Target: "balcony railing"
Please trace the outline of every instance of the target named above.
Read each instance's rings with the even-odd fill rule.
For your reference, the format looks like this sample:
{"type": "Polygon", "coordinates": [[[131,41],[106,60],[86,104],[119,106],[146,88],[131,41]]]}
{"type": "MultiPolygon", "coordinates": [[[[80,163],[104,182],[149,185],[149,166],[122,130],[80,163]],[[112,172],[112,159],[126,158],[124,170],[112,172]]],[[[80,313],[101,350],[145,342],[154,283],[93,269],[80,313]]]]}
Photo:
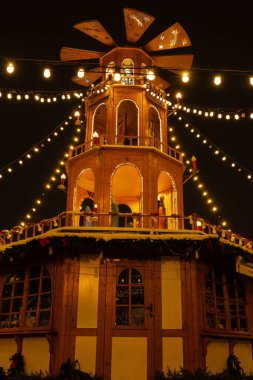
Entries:
{"type": "Polygon", "coordinates": [[[101,134],[99,137],[95,138],[75,147],[75,148],[71,149],[69,153],[69,158],[74,157],[83,153],[99,147],[108,145],[112,146],[112,145],[128,147],[153,147],[174,158],[179,161],[183,162],[183,157],[182,153],[172,147],[165,144],[159,140],[152,137],[135,136],[109,135],[105,134],[101,134]]]}
{"type": "Polygon", "coordinates": [[[93,233],[93,231],[99,232],[107,231],[116,232],[120,232],[128,234],[135,233],[170,234],[177,234],[178,238],[183,237],[191,232],[197,234],[218,237],[223,241],[246,249],[253,254],[253,241],[224,229],[220,226],[215,226],[194,214],[188,217],[181,217],[177,215],[165,216],[161,216],[157,213],[150,214],[132,213],[100,213],[74,212],[68,211],[62,213],[55,217],[49,219],[43,220],[38,223],[30,223],[25,226],[16,226],[10,230],[4,230],[0,231],[0,251],[3,251],[13,244],[38,237],[50,231],[56,230],[65,227],[69,227],[72,232],[78,233],[82,232],[93,233]]]}

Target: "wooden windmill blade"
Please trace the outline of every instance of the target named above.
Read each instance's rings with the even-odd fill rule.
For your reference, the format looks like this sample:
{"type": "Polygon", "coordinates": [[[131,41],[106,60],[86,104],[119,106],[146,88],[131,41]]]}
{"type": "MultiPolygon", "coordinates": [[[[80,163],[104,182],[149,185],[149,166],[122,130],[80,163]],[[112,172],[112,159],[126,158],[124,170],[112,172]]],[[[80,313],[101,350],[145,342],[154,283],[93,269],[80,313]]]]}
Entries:
{"type": "Polygon", "coordinates": [[[144,46],[144,48],[148,51],[160,51],[164,50],[184,47],[188,46],[192,46],[189,38],[186,32],[183,28],[179,23],[175,23],[144,46]]]}
{"type": "Polygon", "coordinates": [[[133,9],[127,8],[123,9],[124,13],[125,25],[126,30],[127,42],[132,43],[136,43],[153,22],[155,19],[154,17],[144,12],[133,9]]]}
{"type": "Polygon", "coordinates": [[[187,55],[181,55],[161,56],[153,56],[154,61],[154,65],[166,69],[170,70],[171,69],[188,69],[192,66],[193,60],[193,55],[189,54],[187,55]]]}
{"type": "Polygon", "coordinates": [[[167,89],[170,85],[171,84],[159,76],[156,76],[154,80],[152,82],[153,85],[157,87],[158,87],[163,90],[167,89]]]}
{"type": "MultiPolygon", "coordinates": [[[[79,76],[74,76],[71,80],[78,84],[83,86],[88,87],[102,76],[102,73],[94,71],[90,71],[84,74],[86,75],[82,78],[77,77],[79,76]]],[[[95,68],[94,70],[96,70],[95,68]]]]}
{"type": "Polygon", "coordinates": [[[63,47],[60,52],[60,59],[63,61],[82,60],[96,59],[101,57],[101,56],[105,53],[88,50],[77,49],[75,48],[63,47]]]}
{"type": "Polygon", "coordinates": [[[79,23],[74,25],[74,29],[75,28],[97,40],[110,47],[115,45],[115,42],[110,35],[104,28],[100,23],[99,21],[95,20],[89,20],[91,21],[87,21],[79,23]]]}

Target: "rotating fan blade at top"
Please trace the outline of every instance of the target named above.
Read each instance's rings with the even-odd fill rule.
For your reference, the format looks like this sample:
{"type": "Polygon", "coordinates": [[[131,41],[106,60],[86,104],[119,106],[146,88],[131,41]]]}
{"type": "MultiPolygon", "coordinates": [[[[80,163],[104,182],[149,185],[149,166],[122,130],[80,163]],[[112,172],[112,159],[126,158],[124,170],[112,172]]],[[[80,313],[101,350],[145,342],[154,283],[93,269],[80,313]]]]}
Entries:
{"type": "Polygon", "coordinates": [[[192,65],[193,61],[193,55],[189,54],[190,55],[180,55],[160,56],[153,56],[154,61],[154,65],[157,66],[161,67],[167,70],[185,69],[189,69],[192,65]]]}
{"type": "Polygon", "coordinates": [[[74,76],[72,79],[72,81],[78,84],[83,86],[88,87],[102,76],[102,73],[96,71],[94,70],[98,70],[100,68],[97,68],[92,71],[86,72],[83,78],[79,78],[78,76],[74,76]]]}
{"type": "Polygon", "coordinates": [[[149,27],[153,22],[155,19],[154,17],[146,13],[133,9],[128,8],[124,8],[124,14],[125,24],[126,30],[127,42],[134,43],[138,41],[139,39],[143,34],[149,27]]]}
{"type": "Polygon", "coordinates": [[[75,48],[63,47],[60,52],[60,59],[63,61],[82,60],[96,59],[102,56],[105,53],[87,50],[77,49],[75,48]]]}
{"type": "Polygon", "coordinates": [[[189,38],[187,34],[183,28],[179,23],[175,23],[144,46],[144,48],[148,51],[160,51],[170,49],[178,48],[182,47],[191,46],[191,43],[189,38]]]}
{"type": "Polygon", "coordinates": [[[100,23],[99,21],[95,20],[90,20],[92,21],[87,21],[79,23],[74,25],[74,29],[75,28],[97,40],[110,47],[115,45],[115,42],[110,35],[104,28],[100,23]]]}

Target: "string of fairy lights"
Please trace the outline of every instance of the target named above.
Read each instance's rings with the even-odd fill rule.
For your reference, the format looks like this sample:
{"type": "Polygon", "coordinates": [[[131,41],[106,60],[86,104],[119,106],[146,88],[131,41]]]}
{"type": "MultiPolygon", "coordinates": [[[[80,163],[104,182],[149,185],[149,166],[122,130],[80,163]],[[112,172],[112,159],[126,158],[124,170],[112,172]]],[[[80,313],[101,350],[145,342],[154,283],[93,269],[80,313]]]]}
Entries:
{"type": "Polygon", "coordinates": [[[175,111],[172,115],[177,118],[184,126],[187,131],[194,136],[199,143],[206,146],[209,153],[218,158],[222,163],[228,163],[229,167],[239,173],[243,175],[244,179],[248,181],[253,179],[253,172],[246,168],[241,164],[234,159],[228,154],[223,151],[223,150],[196,128],[196,126],[187,119],[181,112],[175,111]]]}
{"type": "Polygon", "coordinates": [[[229,109],[214,108],[199,106],[191,106],[183,105],[179,104],[174,106],[184,113],[190,113],[196,116],[207,118],[213,118],[222,119],[228,121],[234,121],[234,120],[238,121],[242,119],[244,119],[253,120],[253,110],[251,109],[238,109],[238,107],[234,109],[231,108],[229,109]]]}
{"type": "MultiPolygon", "coordinates": [[[[24,214],[23,218],[19,223],[20,226],[24,226],[32,222],[32,220],[39,208],[44,202],[44,198],[47,192],[55,188],[57,183],[57,188],[61,190],[65,190],[64,182],[66,178],[65,171],[65,163],[69,156],[69,150],[74,149],[74,145],[70,144],[65,150],[63,154],[61,159],[53,170],[46,183],[42,186],[42,190],[41,194],[37,196],[34,200],[30,210],[29,210],[24,214]],[[59,178],[60,180],[60,186],[59,183],[59,178]]],[[[80,118],[80,114],[78,110],[74,112],[76,119],[75,124],[75,132],[72,137],[72,139],[76,144],[79,140],[79,136],[82,130],[81,126],[83,123],[80,118]]],[[[72,120],[72,115],[69,115],[68,118],[72,120]]],[[[81,106],[79,104],[79,109],[81,106]]]]}
{"type": "MultiPolygon", "coordinates": [[[[196,186],[196,188],[200,193],[209,209],[209,210],[212,214],[221,213],[220,208],[217,204],[207,187],[201,178],[200,174],[199,174],[198,170],[194,170],[192,167],[192,160],[194,156],[192,156],[192,159],[187,158],[186,154],[183,152],[184,159],[184,163],[185,163],[187,167],[186,171],[186,175],[196,186]]],[[[179,149],[182,151],[184,151],[183,147],[180,145],[178,137],[175,133],[175,131],[173,127],[169,127],[169,131],[171,135],[170,140],[175,149],[179,149]]],[[[221,226],[226,227],[228,226],[228,222],[223,218],[221,218],[221,223],[220,221],[221,226]]]]}
{"type": "MultiPolygon", "coordinates": [[[[51,132],[21,155],[1,168],[0,169],[0,181],[8,177],[6,176],[13,174],[14,171],[18,169],[18,167],[22,167],[36,155],[40,154],[44,150],[58,138],[60,134],[64,132],[66,128],[74,124],[79,126],[76,129],[77,134],[73,138],[73,145],[79,142],[78,134],[80,134],[82,130],[83,126],[80,117],[81,113],[80,112],[81,104],[71,114],[60,123],[51,132]]],[[[71,144],[70,148],[74,147],[71,144]]]]}
{"type": "Polygon", "coordinates": [[[71,101],[82,98],[84,96],[83,92],[71,91],[64,91],[60,92],[50,91],[27,91],[23,90],[11,89],[0,88],[0,100],[6,100],[23,101],[21,100],[29,101],[33,101],[41,103],[53,103],[61,101],[71,101]]]}

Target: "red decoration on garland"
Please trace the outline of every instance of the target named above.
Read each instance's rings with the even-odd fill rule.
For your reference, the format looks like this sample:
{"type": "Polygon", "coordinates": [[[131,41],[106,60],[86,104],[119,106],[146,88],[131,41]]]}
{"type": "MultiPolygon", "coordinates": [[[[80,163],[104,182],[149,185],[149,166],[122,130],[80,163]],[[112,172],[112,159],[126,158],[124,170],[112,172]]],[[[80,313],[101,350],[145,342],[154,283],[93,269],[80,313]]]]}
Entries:
{"type": "Polygon", "coordinates": [[[39,240],[40,247],[41,246],[43,247],[49,245],[50,244],[50,240],[46,238],[44,239],[39,240]]]}

